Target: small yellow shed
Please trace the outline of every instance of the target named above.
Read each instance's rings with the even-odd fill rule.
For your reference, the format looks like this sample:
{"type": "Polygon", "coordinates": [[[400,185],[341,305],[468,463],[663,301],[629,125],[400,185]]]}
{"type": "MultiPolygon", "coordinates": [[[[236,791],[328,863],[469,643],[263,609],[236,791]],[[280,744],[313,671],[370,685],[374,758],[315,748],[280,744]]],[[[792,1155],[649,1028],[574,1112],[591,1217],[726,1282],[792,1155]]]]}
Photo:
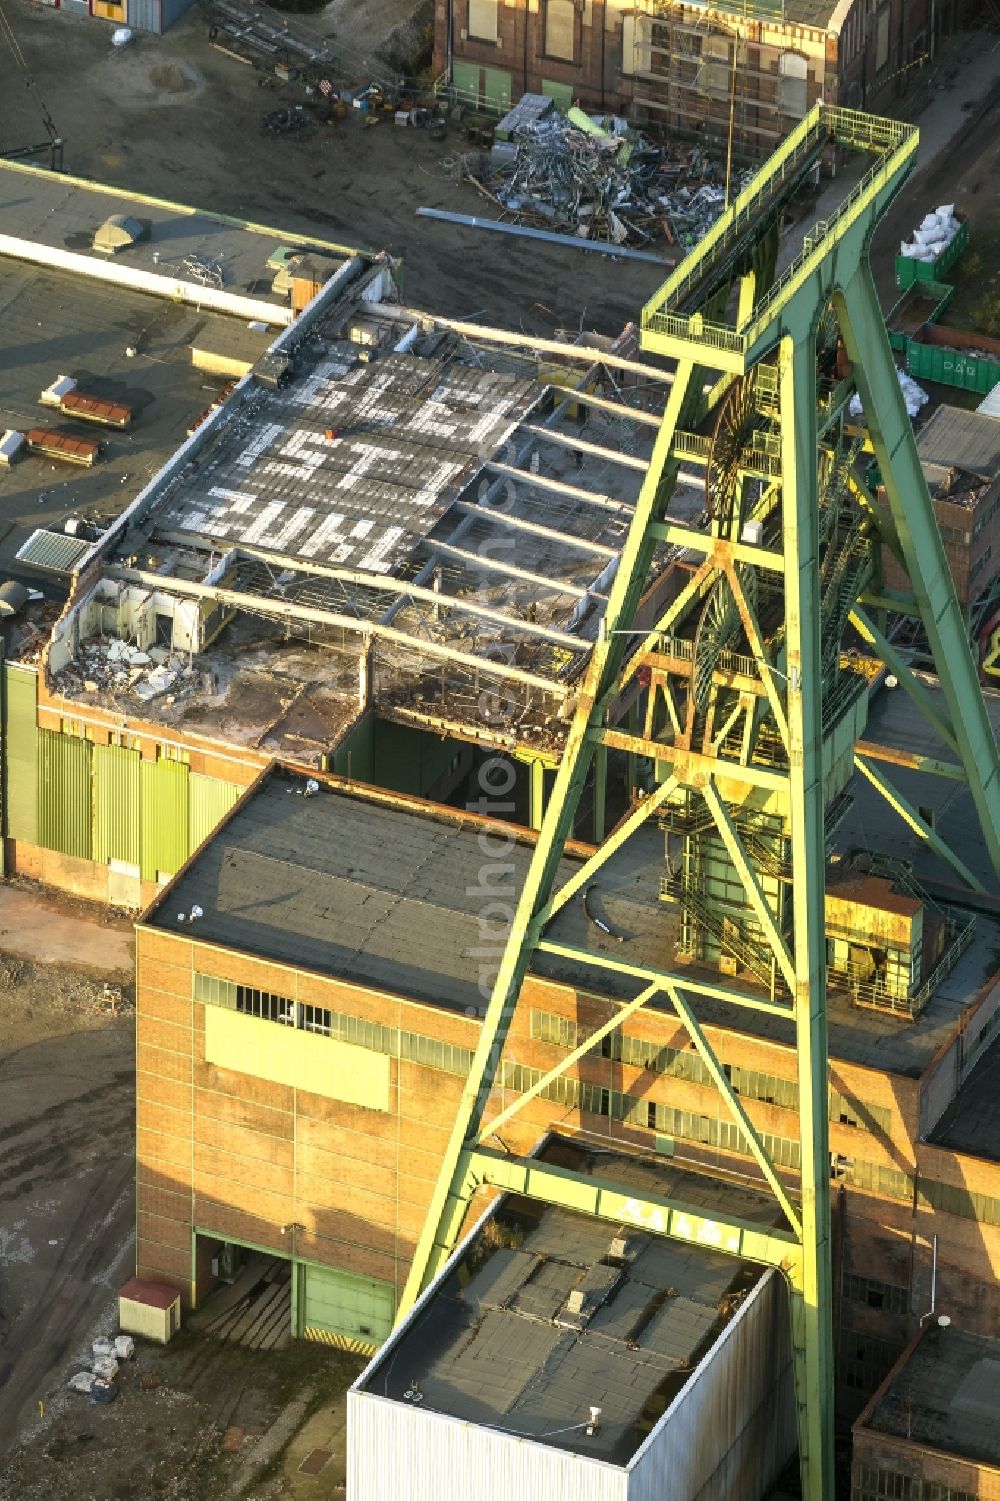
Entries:
{"type": "Polygon", "coordinates": [[[133,1276],[119,1291],[119,1320],[121,1331],[165,1344],[181,1326],[181,1294],[177,1289],[168,1285],[133,1276]]]}

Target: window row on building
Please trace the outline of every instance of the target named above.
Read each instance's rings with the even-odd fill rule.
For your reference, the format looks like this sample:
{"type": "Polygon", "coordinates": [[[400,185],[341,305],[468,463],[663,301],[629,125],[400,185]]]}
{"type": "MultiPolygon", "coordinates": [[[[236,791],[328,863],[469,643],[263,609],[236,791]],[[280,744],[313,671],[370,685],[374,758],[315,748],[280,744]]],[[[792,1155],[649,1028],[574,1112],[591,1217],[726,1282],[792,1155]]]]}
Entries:
{"type": "MultiPolygon", "coordinates": [[[[472,1050],[326,1008],[305,1004],[275,993],[195,972],[193,986],[194,999],[332,1038],[464,1078],[470,1073],[472,1050]]],[[[563,1073],[538,1092],[546,1101],[673,1137],[745,1156],[752,1155],[746,1136],[736,1122],[697,1113],[579,1080],[563,1073]]],[[[836,1181],[903,1201],[930,1209],[1000,1227],[1000,1199],[926,1178],[918,1180],[899,1169],[836,1153],[831,1160],[831,1174],[836,1181]]],[[[618,1039],[622,1061],[648,1056],[648,1067],[699,1083],[712,1083],[698,1055],[653,1045],[612,1033],[618,1039]]],[[[583,1030],[567,1019],[532,1010],[531,1036],[567,1047],[577,1046],[583,1030]]],[[[800,1164],[799,1139],[758,1132],[760,1142],[776,1166],[797,1170],[800,1164]]],[[[540,1070],[505,1058],[500,1077],[501,1086],[522,1094],[538,1085],[545,1074],[540,1070]]],[[[733,1067],[731,1071],[736,1092],[751,1095],[758,1079],[784,1085],[791,1082],[733,1067]]],[[[831,1115],[835,1120],[843,1097],[831,1091],[831,1115]]],[[[866,1114],[876,1108],[851,1101],[850,1109],[866,1114]]]]}
{"type": "MultiPolygon", "coordinates": [[[[695,1052],[660,1046],[616,1030],[601,1041],[602,1056],[631,1065],[714,1088],[714,1083],[701,1057],[695,1052]]],[[[797,1112],[799,1105],[798,1084],[796,1080],[724,1063],[723,1067],[735,1094],[797,1112]]],[[[847,1097],[831,1088],[829,1099],[829,1118],[840,1124],[889,1132],[892,1114],[888,1109],[847,1097]]],[[[531,1037],[569,1050],[581,1046],[589,1032],[572,1019],[532,1009],[530,1019],[531,1037]]]]}
{"type": "Polygon", "coordinates": [[[198,1000],[225,1007],[256,1017],[299,1028],[461,1077],[467,1077],[472,1063],[472,1051],[428,1036],[399,1029],[325,1008],[296,1002],[284,996],[195,972],[194,979],[194,998],[198,1000]]]}

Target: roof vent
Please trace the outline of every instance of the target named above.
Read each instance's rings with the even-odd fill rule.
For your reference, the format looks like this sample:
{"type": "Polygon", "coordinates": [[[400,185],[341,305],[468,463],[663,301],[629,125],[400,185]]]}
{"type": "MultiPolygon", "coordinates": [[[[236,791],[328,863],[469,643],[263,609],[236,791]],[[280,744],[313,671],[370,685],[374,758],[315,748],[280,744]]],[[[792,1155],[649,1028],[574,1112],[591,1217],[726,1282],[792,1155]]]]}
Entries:
{"type": "Polygon", "coordinates": [[[582,1314],[584,1306],[585,1298],[584,1292],[579,1289],[574,1289],[569,1294],[567,1299],[566,1308],[569,1313],[574,1315],[578,1315],[582,1314]]]}
{"type": "Polygon", "coordinates": [[[104,254],[112,255],[150,238],[151,226],[150,221],[139,219],[129,215],[115,214],[106,219],[96,232],[94,238],[94,249],[104,254]]]}

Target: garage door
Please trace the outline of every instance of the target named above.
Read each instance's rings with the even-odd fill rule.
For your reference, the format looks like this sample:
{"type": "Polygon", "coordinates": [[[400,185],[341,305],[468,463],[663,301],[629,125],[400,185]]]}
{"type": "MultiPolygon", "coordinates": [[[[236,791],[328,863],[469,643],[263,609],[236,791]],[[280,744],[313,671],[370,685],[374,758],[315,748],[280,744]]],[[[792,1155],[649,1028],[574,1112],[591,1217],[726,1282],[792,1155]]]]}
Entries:
{"type": "Polygon", "coordinates": [[[302,1337],[365,1353],[373,1353],[390,1333],[395,1310],[395,1299],[393,1285],[333,1269],[307,1265],[302,1267],[303,1285],[302,1337]]]}

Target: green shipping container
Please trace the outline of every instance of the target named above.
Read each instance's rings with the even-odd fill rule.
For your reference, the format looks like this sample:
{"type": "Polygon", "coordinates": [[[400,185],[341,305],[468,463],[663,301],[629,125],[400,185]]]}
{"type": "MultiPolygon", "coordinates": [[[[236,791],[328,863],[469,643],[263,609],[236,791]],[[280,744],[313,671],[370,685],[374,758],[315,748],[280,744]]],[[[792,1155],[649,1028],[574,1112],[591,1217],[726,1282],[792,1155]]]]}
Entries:
{"type": "Polygon", "coordinates": [[[107,865],[113,859],[135,866],[139,864],[140,830],[140,755],[138,751],[110,745],[94,747],[94,823],[93,860],[107,865]]]}
{"type": "Polygon", "coordinates": [[[946,309],[954,293],[954,288],[945,284],[931,281],[912,285],[900,297],[886,316],[886,324],[890,346],[896,353],[905,351],[912,336],[926,324],[936,322],[946,309]]]}
{"type": "Polygon", "coordinates": [[[215,829],[229,810],[234,806],[245,789],[238,785],[200,773],[191,773],[189,779],[189,852],[194,852],[215,829]]]}
{"type": "Polygon", "coordinates": [[[923,262],[901,256],[895,257],[895,279],[897,288],[905,289],[917,282],[939,282],[959,258],[968,244],[969,236],[969,222],[962,214],[956,213],[955,217],[961,221],[959,230],[944,252],[935,262],[923,262]]]}
{"type": "Polygon", "coordinates": [[[92,744],[87,740],[43,729],[38,731],[37,786],[37,842],[44,847],[70,856],[90,860],[92,852],[92,744]]]}
{"type": "Polygon", "coordinates": [[[4,725],[6,773],[5,802],[5,835],[34,845],[37,841],[38,740],[36,698],[37,675],[34,671],[7,664],[4,670],[6,720],[4,725]]]}
{"type": "MultiPolygon", "coordinates": [[[[987,394],[1000,379],[1000,350],[996,354],[986,349],[979,353],[969,348],[955,348],[943,343],[927,342],[914,338],[909,341],[907,352],[907,371],[917,380],[927,380],[983,395],[987,394]]],[[[983,339],[982,344],[995,344],[997,341],[983,339]]],[[[939,329],[939,333],[947,337],[945,329],[939,329]]]]}
{"type": "Polygon", "coordinates": [[[142,762],[140,769],[140,872],[143,880],[154,881],[161,875],[174,875],[189,857],[189,767],[184,763],[164,760],[155,762],[142,762]]]}

